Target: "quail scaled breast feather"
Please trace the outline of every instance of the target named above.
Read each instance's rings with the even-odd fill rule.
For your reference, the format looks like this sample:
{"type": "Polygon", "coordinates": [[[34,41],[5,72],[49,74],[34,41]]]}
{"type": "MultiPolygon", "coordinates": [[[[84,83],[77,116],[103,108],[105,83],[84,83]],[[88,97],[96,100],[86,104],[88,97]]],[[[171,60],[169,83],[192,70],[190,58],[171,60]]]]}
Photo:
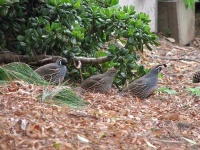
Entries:
{"type": "Polygon", "coordinates": [[[193,83],[200,83],[200,71],[196,72],[195,72],[193,76],[193,83]]]}
{"type": "Polygon", "coordinates": [[[67,65],[67,59],[65,58],[60,58],[54,63],[50,63],[42,66],[35,70],[35,71],[47,81],[48,81],[54,84],[59,84],[63,81],[65,76],[67,72],[66,63],[67,65]]]}
{"type": "Polygon", "coordinates": [[[105,72],[106,73],[94,75],[88,78],[81,84],[81,88],[87,90],[91,92],[98,93],[104,93],[108,92],[111,88],[113,83],[114,77],[116,73],[117,70],[114,68],[112,68],[105,72]]]}
{"type": "Polygon", "coordinates": [[[166,64],[162,64],[164,65],[159,65],[150,70],[151,71],[147,74],[143,76],[138,79],[137,79],[132,82],[125,88],[119,93],[120,96],[127,92],[131,94],[133,97],[137,97],[141,99],[143,99],[147,98],[155,91],[157,87],[158,75],[160,71],[161,71],[163,66],[166,67],[166,64]]]}

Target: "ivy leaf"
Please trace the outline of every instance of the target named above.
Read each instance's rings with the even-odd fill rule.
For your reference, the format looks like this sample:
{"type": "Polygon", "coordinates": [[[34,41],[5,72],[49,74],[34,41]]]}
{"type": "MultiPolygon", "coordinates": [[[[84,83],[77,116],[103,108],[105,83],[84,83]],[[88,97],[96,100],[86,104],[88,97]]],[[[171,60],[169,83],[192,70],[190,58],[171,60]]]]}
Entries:
{"type": "Polygon", "coordinates": [[[187,88],[186,90],[190,91],[192,94],[193,95],[195,95],[200,96],[200,86],[193,88],[187,88]]]}
{"type": "Polygon", "coordinates": [[[164,92],[169,94],[172,95],[178,93],[174,90],[172,90],[167,87],[164,87],[157,90],[160,92],[164,92]]]}
{"type": "Polygon", "coordinates": [[[74,5],[75,8],[79,8],[81,4],[82,0],[78,0],[74,5]]]}
{"type": "Polygon", "coordinates": [[[183,0],[186,8],[192,8],[190,9],[194,10],[195,2],[195,0],[183,0]]]}
{"type": "Polygon", "coordinates": [[[118,4],[119,0],[111,0],[111,2],[110,2],[112,6],[118,4]]]}
{"type": "Polygon", "coordinates": [[[107,56],[107,53],[103,51],[97,51],[95,54],[95,56],[96,58],[101,57],[107,56]]]}
{"type": "Polygon", "coordinates": [[[22,42],[20,42],[20,45],[24,47],[27,46],[26,43],[22,42]]]}
{"type": "Polygon", "coordinates": [[[17,36],[18,41],[22,41],[26,38],[24,36],[20,35],[17,36]]]}
{"type": "Polygon", "coordinates": [[[176,91],[174,90],[166,89],[165,92],[169,94],[176,94],[176,91]]]}

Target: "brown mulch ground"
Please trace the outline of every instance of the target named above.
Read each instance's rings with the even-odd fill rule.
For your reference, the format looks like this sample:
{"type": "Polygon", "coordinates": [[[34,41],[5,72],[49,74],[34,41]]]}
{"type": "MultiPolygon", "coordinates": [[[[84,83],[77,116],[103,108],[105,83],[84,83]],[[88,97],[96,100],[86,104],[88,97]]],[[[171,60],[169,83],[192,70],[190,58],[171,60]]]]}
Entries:
{"type": "Polygon", "coordinates": [[[167,87],[170,91],[175,90],[176,94],[169,94],[165,92],[157,92],[149,98],[143,101],[129,97],[118,97],[116,90],[112,90],[108,95],[88,93],[84,98],[91,104],[85,109],[81,110],[77,110],[55,105],[44,103],[39,103],[36,98],[38,92],[45,88],[32,85],[28,85],[23,83],[19,90],[13,90],[7,86],[0,87],[0,149],[4,150],[11,149],[30,150],[34,149],[47,150],[57,149],[62,150],[109,150],[133,150],[137,149],[146,150],[152,149],[169,150],[200,149],[200,97],[191,95],[186,89],[189,87],[193,88],[200,85],[192,83],[192,76],[195,71],[200,70],[200,63],[194,61],[200,61],[200,50],[193,47],[181,47],[173,45],[165,40],[160,40],[161,45],[157,47],[151,52],[146,52],[147,59],[142,62],[145,66],[150,68],[158,64],[166,63],[168,67],[162,70],[163,78],[159,79],[159,88],[167,87]]]}

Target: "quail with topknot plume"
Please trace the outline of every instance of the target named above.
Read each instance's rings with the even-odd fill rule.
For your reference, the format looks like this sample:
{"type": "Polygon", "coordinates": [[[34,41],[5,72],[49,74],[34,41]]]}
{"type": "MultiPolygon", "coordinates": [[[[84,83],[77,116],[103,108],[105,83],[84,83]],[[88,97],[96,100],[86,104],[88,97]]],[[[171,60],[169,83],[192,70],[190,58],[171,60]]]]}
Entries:
{"type": "Polygon", "coordinates": [[[48,81],[54,84],[59,84],[63,81],[65,76],[67,72],[66,63],[67,65],[67,59],[65,58],[60,58],[54,63],[50,63],[42,66],[35,70],[35,71],[47,81],[48,81]]]}
{"type": "Polygon", "coordinates": [[[193,83],[200,83],[200,71],[198,71],[194,73],[193,78],[193,83]]]}
{"type": "Polygon", "coordinates": [[[113,83],[114,77],[116,73],[117,70],[114,68],[112,68],[105,72],[106,73],[94,75],[88,78],[81,84],[81,88],[95,93],[107,93],[111,88],[113,83]]]}
{"type": "Polygon", "coordinates": [[[155,91],[157,87],[158,75],[160,71],[161,71],[163,66],[166,67],[166,64],[162,64],[164,65],[159,65],[150,70],[151,71],[147,74],[143,76],[138,79],[137,79],[132,82],[124,89],[119,93],[119,95],[123,95],[123,94],[128,92],[128,93],[134,97],[139,97],[137,98],[143,99],[147,98],[155,91]]]}

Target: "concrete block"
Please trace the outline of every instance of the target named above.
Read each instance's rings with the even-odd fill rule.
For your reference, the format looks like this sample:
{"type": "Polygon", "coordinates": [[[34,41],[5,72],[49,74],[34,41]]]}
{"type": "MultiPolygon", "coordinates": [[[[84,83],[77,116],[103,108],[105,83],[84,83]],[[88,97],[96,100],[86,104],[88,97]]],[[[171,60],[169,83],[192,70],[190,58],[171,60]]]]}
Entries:
{"type": "Polygon", "coordinates": [[[195,12],[190,8],[186,9],[185,4],[184,6],[183,0],[159,0],[158,3],[158,32],[162,32],[165,34],[170,34],[172,38],[174,38],[178,44],[179,43],[181,45],[185,45],[191,42],[195,37],[195,12]]]}
{"type": "Polygon", "coordinates": [[[135,8],[136,12],[143,12],[148,14],[150,19],[151,19],[150,25],[152,33],[153,32],[157,32],[157,0],[119,0],[119,4],[120,6],[133,5],[135,8]]]}

